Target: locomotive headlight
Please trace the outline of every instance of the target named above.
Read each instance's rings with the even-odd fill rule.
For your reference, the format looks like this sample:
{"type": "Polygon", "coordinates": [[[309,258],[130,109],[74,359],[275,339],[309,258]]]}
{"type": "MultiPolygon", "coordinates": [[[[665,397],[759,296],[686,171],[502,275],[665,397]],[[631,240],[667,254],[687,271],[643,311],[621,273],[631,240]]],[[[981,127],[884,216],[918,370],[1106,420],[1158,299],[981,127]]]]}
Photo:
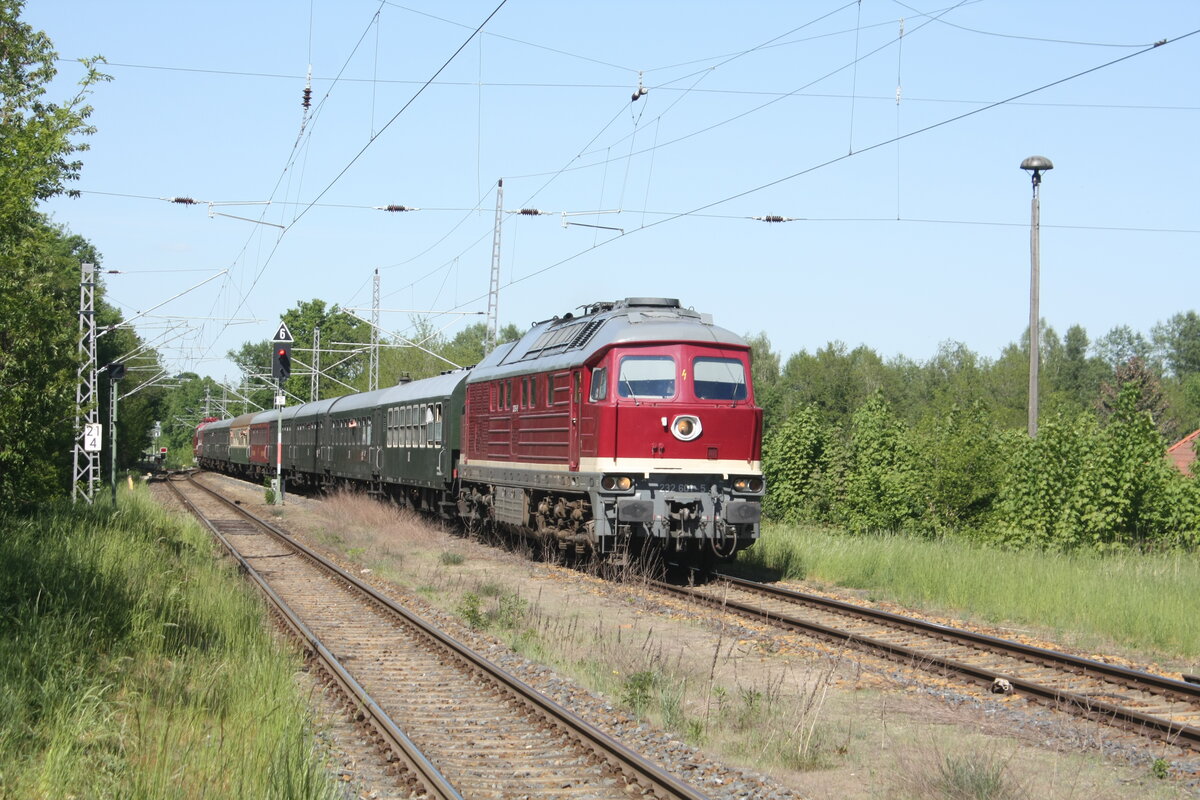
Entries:
{"type": "Polygon", "coordinates": [[[744,492],[757,493],[762,491],[763,487],[763,483],[762,478],[752,477],[750,478],[737,478],[733,483],[733,489],[737,492],[744,492]]]}
{"type": "Polygon", "coordinates": [[[604,490],[611,491],[627,491],[631,489],[633,485],[632,477],[626,476],[620,476],[604,475],[601,480],[601,485],[604,490]]]}
{"type": "Polygon", "coordinates": [[[673,435],[681,441],[691,441],[697,438],[702,432],[702,426],[699,418],[693,415],[682,415],[676,417],[672,422],[670,428],[673,435]]]}

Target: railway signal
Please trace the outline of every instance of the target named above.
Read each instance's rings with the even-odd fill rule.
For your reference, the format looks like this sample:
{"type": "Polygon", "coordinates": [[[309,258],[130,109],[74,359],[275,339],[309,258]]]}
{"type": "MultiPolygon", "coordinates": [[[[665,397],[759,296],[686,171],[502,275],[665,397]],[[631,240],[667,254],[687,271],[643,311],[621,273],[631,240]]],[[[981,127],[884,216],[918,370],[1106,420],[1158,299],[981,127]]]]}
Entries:
{"type": "Polygon", "coordinates": [[[281,383],[287,380],[291,372],[291,349],[293,341],[293,337],[286,323],[282,321],[273,338],[272,369],[272,376],[281,383]]]}
{"type": "Polygon", "coordinates": [[[291,342],[276,342],[274,345],[272,363],[272,374],[275,379],[280,382],[285,381],[289,378],[291,371],[291,342]]]}
{"type": "Polygon", "coordinates": [[[279,505],[284,504],[284,479],[282,469],[282,413],[285,397],[283,387],[291,372],[291,352],[293,337],[285,321],[281,320],[280,325],[273,337],[272,373],[278,384],[276,405],[278,416],[276,420],[276,446],[275,453],[276,463],[275,494],[274,502],[279,505]]]}

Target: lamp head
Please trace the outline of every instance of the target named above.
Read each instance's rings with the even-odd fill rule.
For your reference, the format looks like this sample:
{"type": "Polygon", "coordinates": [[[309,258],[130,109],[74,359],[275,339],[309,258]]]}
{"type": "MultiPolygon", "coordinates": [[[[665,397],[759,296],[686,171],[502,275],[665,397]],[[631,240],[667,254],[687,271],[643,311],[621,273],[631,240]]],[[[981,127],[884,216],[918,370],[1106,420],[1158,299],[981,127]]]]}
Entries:
{"type": "Polygon", "coordinates": [[[1024,170],[1037,172],[1040,171],[1047,171],[1053,168],[1053,163],[1047,158],[1043,156],[1029,156],[1021,162],[1020,168],[1024,170]]]}

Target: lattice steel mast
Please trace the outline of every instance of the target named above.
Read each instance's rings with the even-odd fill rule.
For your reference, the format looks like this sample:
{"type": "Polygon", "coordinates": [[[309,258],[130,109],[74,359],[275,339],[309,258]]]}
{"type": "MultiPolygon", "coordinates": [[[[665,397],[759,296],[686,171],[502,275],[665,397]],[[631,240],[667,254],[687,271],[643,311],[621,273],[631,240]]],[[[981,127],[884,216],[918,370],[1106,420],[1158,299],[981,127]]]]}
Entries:
{"type": "Polygon", "coordinates": [[[378,390],[379,367],[380,325],[380,275],[377,267],[374,272],[373,281],[371,331],[371,342],[369,364],[369,378],[368,391],[378,390]]]}
{"type": "Polygon", "coordinates": [[[500,276],[500,252],[501,240],[503,188],[503,180],[499,178],[497,188],[497,197],[492,258],[489,290],[487,328],[484,346],[485,353],[490,351],[495,345],[498,335],[498,299],[500,276]]]}
{"type": "Polygon", "coordinates": [[[97,381],[95,311],[94,307],[95,269],[92,263],[81,263],[78,356],[75,439],[73,467],[72,502],[82,497],[89,505],[93,502],[99,474],[99,448],[98,435],[93,448],[90,435],[99,429],[97,381]]]}

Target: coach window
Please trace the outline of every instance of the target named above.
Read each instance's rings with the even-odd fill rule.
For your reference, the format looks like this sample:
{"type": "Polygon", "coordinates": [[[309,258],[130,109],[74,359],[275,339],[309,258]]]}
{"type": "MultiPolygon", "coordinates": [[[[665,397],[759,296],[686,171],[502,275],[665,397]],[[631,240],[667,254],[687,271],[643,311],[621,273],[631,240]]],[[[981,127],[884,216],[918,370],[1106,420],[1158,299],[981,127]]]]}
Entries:
{"type": "Polygon", "coordinates": [[[434,445],[439,447],[442,443],[443,417],[443,407],[441,403],[437,403],[434,407],[434,445]]]}
{"type": "Polygon", "coordinates": [[[597,367],[592,370],[591,377],[591,384],[589,398],[591,402],[600,402],[606,399],[607,395],[607,371],[605,367],[597,367]]]}

